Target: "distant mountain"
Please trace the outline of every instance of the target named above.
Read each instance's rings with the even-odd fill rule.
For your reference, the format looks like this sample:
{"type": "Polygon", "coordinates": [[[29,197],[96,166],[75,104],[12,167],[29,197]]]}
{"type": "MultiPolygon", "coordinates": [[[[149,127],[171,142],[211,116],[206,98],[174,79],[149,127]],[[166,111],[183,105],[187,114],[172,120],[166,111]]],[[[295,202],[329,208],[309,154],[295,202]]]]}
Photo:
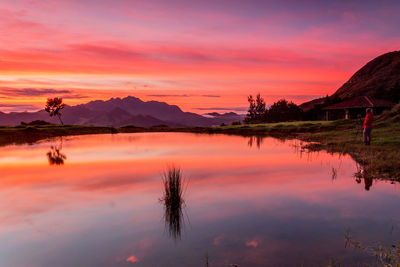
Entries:
{"type": "MultiPolygon", "coordinates": [[[[400,51],[393,51],[395,52],[390,52],[377,57],[369,62],[359,70],[330,97],[333,99],[342,99],[342,100],[359,96],[367,96],[390,101],[399,102],[400,98],[400,51]]],[[[325,98],[320,98],[304,103],[300,107],[304,110],[308,110],[317,104],[322,104],[325,98]]]]}
{"type": "Polygon", "coordinates": [[[240,121],[244,120],[245,116],[246,115],[240,115],[236,113],[232,112],[229,112],[221,114],[217,112],[213,112],[204,114],[206,116],[211,118],[220,119],[224,119],[228,121],[240,121]]]}
{"type": "MultiPolygon", "coordinates": [[[[156,101],[143,101],[135,97],[129,96],[124,98],[112,98],[106,101],[100,100],[92,101],[88,103],[75,106],[67,106],[61,111],[63,120],[65,124],[95,125],[102,126],[114,126],[116,127],[128,125],[132,125],[144,127],[149,127],[157,125],[180,126],[206,126],[219,125],[222,123],[228,124],[234,121],[242,120],[242,116],[235,113],[218,114],[217,116],[202,116],[198,114],[189,112],[183,112],[178,106],[156,101]]],[[[6,113],[0,112],[0,125],[17,125],[23,122],[28,122],[36,120],[42,120],[54,123],[58,123],[58,118],[50,118],[47,112],[42,110],[37,112],[19,112],[6,113]]]]}

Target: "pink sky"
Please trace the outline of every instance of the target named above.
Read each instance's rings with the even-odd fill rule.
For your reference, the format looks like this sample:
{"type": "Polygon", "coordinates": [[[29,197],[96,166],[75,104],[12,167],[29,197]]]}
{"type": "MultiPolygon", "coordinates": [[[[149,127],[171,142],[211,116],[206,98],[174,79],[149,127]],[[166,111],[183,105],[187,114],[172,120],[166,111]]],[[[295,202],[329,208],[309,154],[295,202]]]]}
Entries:
{"type": "Polygon", "coordinates": [[[301,1],[263,1],[259,0],[243,1],[189,1],[173,0],[169,1],[151,0],[147,1],[125,0],[107,1],[103,0],[69,1],[0,0],[0,111],[13,111],[36,110],[42,107],[47,97],[60,96],[70,105],[87,102],[94,99],[105,99],[130,95],[146,100],[157,100],[179,105],[183,110],[204,113],[210,111],[243,111],[247,108],[246,95],[260,92],[269,104],[283,97],[299,103],[332,93],[366,62],[383,53],[399,49],[400,37],[399,3],[395,1],[301,1]]]}

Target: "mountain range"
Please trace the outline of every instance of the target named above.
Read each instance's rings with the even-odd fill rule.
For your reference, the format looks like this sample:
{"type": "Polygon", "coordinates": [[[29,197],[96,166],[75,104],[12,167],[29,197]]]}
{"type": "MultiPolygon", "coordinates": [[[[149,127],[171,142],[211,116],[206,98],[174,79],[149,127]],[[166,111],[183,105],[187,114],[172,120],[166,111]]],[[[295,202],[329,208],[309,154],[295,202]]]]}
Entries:
{"type": "MultiPolygon", "coordinates": [[[[206,126],[219,125],[223,123],[229,124],[235,121],[241,121],[243,116],[232,112],[223,114],[215,113],[210,113],[204,116],[194,113],[182,111],[178,106],[156,101],[143,101],[138,98],[131,96],[123,98],[112,98],[105,101],[101,100],[97,100],[74,106],[66,106],[61,112],[63,120],[65,124],[91,125],[102,126],[112,126],[117,127],[129,125],[144,127],[149,127],[163,125],[174,127],[187,126],[206,126]]],[[[50,118],[48,113],[43,110],[35,112],[16,112],[6,113],[0,112],[0,125],[18,125],[22,122],[30,122],[36,120],[41,120],[53,123],[59,123],[57,118],[54,117],[50,118]]]]}

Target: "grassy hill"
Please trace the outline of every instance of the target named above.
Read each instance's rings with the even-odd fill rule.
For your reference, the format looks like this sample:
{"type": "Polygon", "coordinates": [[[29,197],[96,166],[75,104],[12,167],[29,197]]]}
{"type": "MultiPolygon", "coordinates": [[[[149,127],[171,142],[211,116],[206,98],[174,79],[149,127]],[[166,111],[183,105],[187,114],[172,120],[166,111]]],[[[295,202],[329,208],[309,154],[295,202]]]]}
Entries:
{"type": "MultiPolygon", "coordinates": [[[[333,94],[329,97],[332,101],[343,100],[359,96],[369,96],[374,98],[381,99],[397,103],[400,101],[400,51],[394,51],[379,56],[369,62],[360,69],[333,94]]],[[[322,104],[325,100],[325,98],[319,98],[301,104],[300,106],[304,111],[308,111],[317,105],[322,104]]]]}

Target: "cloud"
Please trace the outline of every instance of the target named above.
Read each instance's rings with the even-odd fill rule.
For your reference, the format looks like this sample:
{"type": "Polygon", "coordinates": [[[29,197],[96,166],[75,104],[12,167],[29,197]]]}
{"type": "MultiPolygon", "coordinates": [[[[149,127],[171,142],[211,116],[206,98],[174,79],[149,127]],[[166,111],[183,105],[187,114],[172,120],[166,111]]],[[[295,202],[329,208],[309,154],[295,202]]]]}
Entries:
{"type": "Polygon", "coordinates": [[[0,107],[12,107],[10,108],[15,107],[25,107],[34,108],[38,108],[32,105],[18,104],[0,104],[0,107]]]}
{"type": "Polygon", "coordinates": [[[2,22],[0,25],[1,28],[7,29],[11,27],[20,31],[23,30],[30,30],[43,27],[43,25],[37,22],[32,21],[24,19],[22,18],[26,15],[24,11],[13,11],[5,9],[0,9],[0,15],[2,18],[2,22]]]}
{"type": "Polygon", "coordinates": [[[194,44],[186,44],[170,41],[162,44],[155,42],[137,43],[127,43],[114,41],[100,44],[95,42],[79,43],[68,45],[66,50],[60,50],[57,54],[68,54],[79,55],[82,60],[81,56],[101,58],[102,61],[117,62],[121,61],[125,62],[124,67],[129,63],[140,64],[146,68],[149,63],[156,64],[151,67],[160,66],[168,66],[201,64],[203,67],[216,65],[229,65],[233,64],[250,66],[266,66],[273,67],[277,65],[289,67],[298,66],[308,66],[332,64],[318,57],[301,54],[290,49],[284,48],[250,46],[246,48],[239,48],[235,47],[223,48],[216,46],[199,47],[194,44]]]}
{"type": "Polygon", "coordinates": [[[113,59],[142,59],[148,55],[142,52],[138,52],[134,49],[124,48],[117,44],[113,46],[107,46],[92,44],[76,44],[68,46],[75,52],[87,54],[106,57],[113,59]]]}
{"type": "Polygon", "coordinates": [[[6,112],[13,112],[30,111],[36,111],[40,109],[36,106],[27,104],[0,104],[0,107],[1,111],[6,112]]]}
{"type": "Polygon", "coordinates": [[[244,244],[248,247],[250,247],[257,248],[259,244],[258,243],[256,240],[250,240],[252,241],[248,241],[244,244]]]}
{"type": "Polygon", "coordinates": [[[218,235],[218,236],[214,238],[213,243],[215,246],[220,245],[222,240],[224,239],[224,235],[222,234],[223,235],[218,235]]]}
{"type": "Polygon", "coordinates": [[[18,88],[0,87],[0,94],[4,95],[8,97],[12,96],[14,97],[29,96],[33,97],[44,96],[51,96],[56,95],[62,98],[69,99],[78,99],[87,98],[88,96],[77,94],[70,90],[62,89],[60,90],[48,88],[24,88],[20,89],[18,88]]]}
{"type": "Polygon", "coordinates": [[[204,95],[200,95],[203,97],[217,98],[222,97],[220,95],[216,95],[206,94],[204,95]]]}
{"type": "Polygon", "coordinates": [[[146,96],[155,97],[202,97],[217,98],[222,97],[219,95],[213,95],[209,94],[199,95],[179,94],[150,94],[146,96]]]}
{"type": "Polygon", "coordinates": [[[69,95],[61,95],[60,97],[64,99],[80,99],[89,98],[89,96],[78,94],[73,94],[69,95]]]}
{"type": "Polygon", "coordinates": [[[129,262],[134,263],[139,262],[138,258],[136,256],[133,255],[129,256],[126,260],[126,262],[129,262]]]}
{"type": "MultiPolygon", "coordinates": [[[[165,94],[153,97],[188,97],[184,95],[167,95],[189,87],[198,90],[196,97],[218,97],[211,95],[200,95],[215,87],[212,93],[228,96],[238,102],[239,94],[248,88],[261,88],[265,92],[325,94],[337,88],[366,62],[381,53],[395,49],[400,40],[397,35],[400,18],[397,14],[399,2],[389,0],[386,6],[373,1],[349,0],[329,3],[313,0],[300,4],[294,0],[289,3],[256,0],[244,1],[234,0],[234,4],[227,5],[220,1],[176,1],[165,3],[159,0],[150,0],[140,4],[138,0],[128,1],[121,0],[115,5],[103,2],[99,5],[88,5],[81,1],[58,1],[44,4],[37,1],[28,1],[30,6],[21,2],[5,1],[0,8],[1,21],[0,26],[2,48],[0,52],[0,72],[6,76],[10,73],[32,77],[54,77],[59,73],[63,79],[77,73],[75,86],[67,81],[60,82],[56,85],[42,85],[25,82],[17,87],[36,87],[108,89],[124,89],[130,85],[117,85],[103,80],[109,77],[137,77],[139,84],[167,79],[178,80],[163,87],[162,82],[154,83],[153,87],[164,91],[157,91],[165,94]],[[252,84],[244,84],[244,80],[266,79],[252,84]],[[59,10],[56,16],[47,16],[54,10],[59,10]],[[211,85],[210,78],[219,82],[211,85]]],[[[287,96],[293,99],[306,100],[313,98],[304,96],[287,96]]],[[[67,92],[64,97],[85,98],[67,92]]],[[[220,105],[231,105],[225,102],[220,105]]]]}
{"type": "Polygon", "coordinates": [[[200,110],[214,110],[227,111],[231,111],[231,110],[240,112],[241,111],[247,111],[248,109],[248,107],[198,107],[193,109],[200,110]]]}
{"type": "Polygon", "coordinates": [[[262,95],[262,97],[272,98],[287,99],[303,100],[314,99],[324,97],[321,95],[293,95],[295,94],[287,95],[281,95],[269,94],[265,94],[267,95],[262,95]]]}
{"type": "Polygon", "coordinates": [[[190,97],[193,95],[181,94],[151,94],[146,96],[155,97],[190,97]]]}
{"type": "Polygon", "coordinates": [[[20,89],[14,88],[7,88],[3,87],[1,88],[0,89],[0,94],[11,96],[40,96],[52,94],[70,94],[73,92],[69,90],[62,90],[50,89],[42,88],[44,89],[30,88],[24,88],[20,89]]]}

